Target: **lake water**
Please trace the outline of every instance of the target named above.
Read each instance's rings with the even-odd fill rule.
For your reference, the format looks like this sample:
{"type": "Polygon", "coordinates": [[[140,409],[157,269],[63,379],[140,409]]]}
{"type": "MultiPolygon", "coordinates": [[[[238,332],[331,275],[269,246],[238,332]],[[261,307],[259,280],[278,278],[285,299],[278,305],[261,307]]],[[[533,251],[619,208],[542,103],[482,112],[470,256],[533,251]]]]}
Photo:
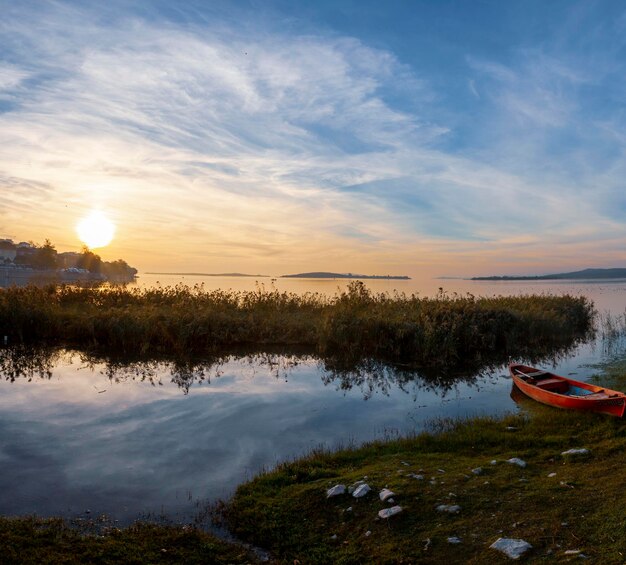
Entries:
{"type": "MultiPolygon", "coordinates": [[[[505,366],[479,375],[462,375],[452,382],[405,376],[383,366],[353,375],[336,374],[314,358],[273,355],[227,359],[223,364],[206,367],[203,373],[162,363],[112,368],[103,363],[88,363],[76,352],[60,351],[43,360],[51,372],[39,375],[36,365],[12,378],[6,350],[0,350],[5,358],[0,390],[0,514],[62,515],[70,517],[106,514],[124,524],[141,517],[165,516],[174,521],[191,521],[207,501],[229,496],[240,482],[281,460],[298,456],[318,446],[334,447],[421,431],[434,419],[516,411],[505,366]]],[[[626,282],[521,282],[492,283],[456,280],[392,281],[366,281],[374,291],[418,292],[424,296],[433,295],[440,286],[450,292],[471,292],[476,295],[566,292],[590,296],[599,310],[622,314],[626,307],[626,282]]],[[[574,373],[583,381],[595,371],[588,365],[606,360],[607,356],[624,353],[622,344],[608,352],[602,342],[581,345],[553,365],[560,374],[574,373]]],[[[254,289],[255,279],[145,276],[138,280],[141,285],[205,282],[205,288],[254,289]]],[[[280,290],[333,293],[347,281],[264,280],[267,288],[273,284],[280,290]]]]}

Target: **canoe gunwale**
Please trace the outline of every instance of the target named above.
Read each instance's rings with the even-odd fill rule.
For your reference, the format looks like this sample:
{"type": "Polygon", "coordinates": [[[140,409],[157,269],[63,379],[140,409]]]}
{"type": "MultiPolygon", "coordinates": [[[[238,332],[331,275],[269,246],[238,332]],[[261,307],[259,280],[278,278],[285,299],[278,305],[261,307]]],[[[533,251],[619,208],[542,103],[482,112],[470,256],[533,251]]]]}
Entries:
{"type": "Polygon", "coordinates": [[[626,409],[626,393],[567,378],[545,371],[539,371],[533,367],[517,364],[510,364],[509,371],[517,388],[532,399],[547,405],[559,408],[587,411],[598,412],[620,417],[624,416],[626,409]],[[578,395],[565,394],[572,386],[589,392],[588,394],[578,395]],[[558,387],[560,391],[540,387],[542,381],[553,388],[558,387]],[[536,380],[532,377],[541,375],[541,379],[536,380]],[[527,381],[524,376],[531,377],[527,381]],[[567,389],[563,390],[564,385],[567,389]]]}

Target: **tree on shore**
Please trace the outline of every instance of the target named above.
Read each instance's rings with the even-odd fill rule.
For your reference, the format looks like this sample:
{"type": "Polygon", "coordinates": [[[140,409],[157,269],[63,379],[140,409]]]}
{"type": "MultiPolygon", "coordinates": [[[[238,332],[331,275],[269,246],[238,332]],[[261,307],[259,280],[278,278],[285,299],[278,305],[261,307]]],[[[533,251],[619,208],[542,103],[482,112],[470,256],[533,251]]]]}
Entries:
{"type": "Polygon", "coordinates": [[[103,264],[102,260],[100,256],[91,251],[87,246],[83,246],[82,251],[78,259],[77,263],[77,267],[83,269],[87,270],[93,273],[101,273],[103,264]]]}
{"type": "Polygon", "coordinates": [[[119,258],[117,261],[105,262],[102,265],[102,273],[111,279],[128,278],[134,277],[137,273],[137,269],[129,266],[127,262],[119,258]]]}
{"type": "Polygon", "coordinates": [[[42,246],[37,247],[32,259],[33,268],[45,270],[53,270],[57,268],[57,252],[54,246],[47,238],[42,246]]]}

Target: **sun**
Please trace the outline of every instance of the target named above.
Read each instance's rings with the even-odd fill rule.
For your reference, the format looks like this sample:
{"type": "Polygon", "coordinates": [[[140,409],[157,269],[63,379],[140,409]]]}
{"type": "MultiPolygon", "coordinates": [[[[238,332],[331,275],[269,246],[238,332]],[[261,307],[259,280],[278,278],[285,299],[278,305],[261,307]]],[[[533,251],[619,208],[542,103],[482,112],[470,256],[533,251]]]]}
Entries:
{"type": "Polygon", "coordinates": [[[111,242],[115,233],[115,225],[102,213],[98,211],[94,211],[84,218],[77,224],[76,229],[78,235],[80,239],[88,248],[92,249],[106,246],[111,242]]]}

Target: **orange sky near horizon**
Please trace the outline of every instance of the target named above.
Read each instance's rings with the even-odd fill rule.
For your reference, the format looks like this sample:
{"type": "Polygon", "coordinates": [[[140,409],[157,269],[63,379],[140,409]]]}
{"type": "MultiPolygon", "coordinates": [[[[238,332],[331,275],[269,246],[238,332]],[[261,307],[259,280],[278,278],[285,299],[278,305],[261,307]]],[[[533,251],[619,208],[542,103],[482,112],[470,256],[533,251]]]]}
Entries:
{"type": "Polygon", "coordinates": [[[417,2],[413,10],[383,10],[375,4],[358,5],[359,19],[330,17],[330,12],[270,2],[251,11],[231,3],[176,7],[156,0],[117,6],[62,0],[49,4],[11,3],[0,26],[0,180],[0,237],[21,241],[50,239],[60,252],[81,250],[76,224],[98,209],[116,225],[112,243],[95,250],[106,260],[124,259],[141,272],[236,272],[277,275],[315,270],[418,277],[545,274],[587,268],[626,267],[625,126],[622,106],[605,102],[622,96],[626,62],[614,54],[613,43],[624,40],[614,12],[582,3],[575,9],[535,3],[532,11],[499,3],[472,7],[486,18],[467,17],[467,7],[417,2]],[[383,17],[422,31],[403,35],[376,24],[383,17]],[[533,12],[532,26],[545,25],[541,41],[525,27],[527,11],[533,12]],[[432,29],[432,22],[447,22],[452,28],[432,29]],[[578,49],[584,36],[592,53],[578,49]]]}

